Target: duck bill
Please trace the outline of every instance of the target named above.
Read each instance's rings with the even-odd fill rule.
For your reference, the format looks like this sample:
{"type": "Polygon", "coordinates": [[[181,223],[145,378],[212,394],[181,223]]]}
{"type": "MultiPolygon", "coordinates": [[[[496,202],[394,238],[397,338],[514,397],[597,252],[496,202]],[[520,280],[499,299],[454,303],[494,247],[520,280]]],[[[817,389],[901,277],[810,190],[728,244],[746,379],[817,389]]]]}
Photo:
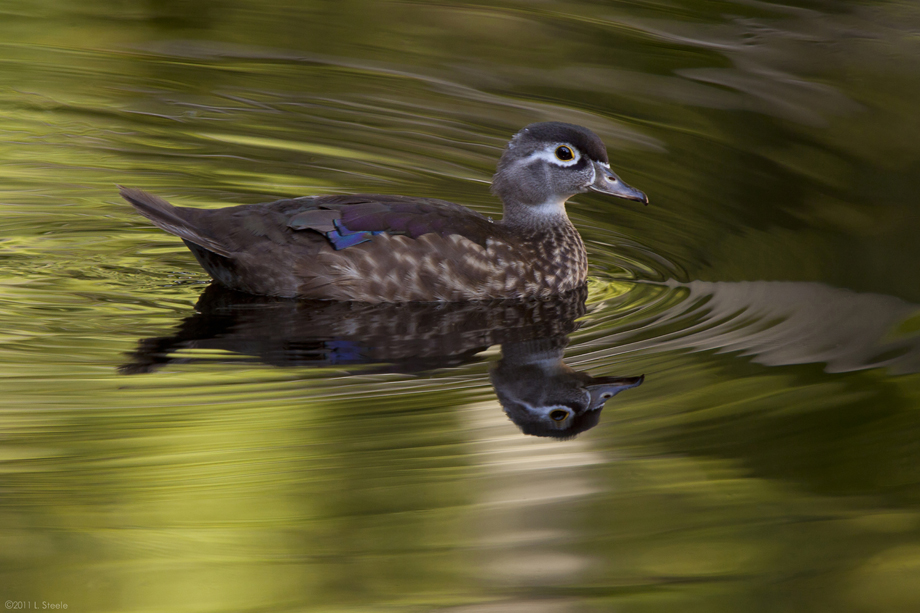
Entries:
{"type": "Polygon", "coordinates": [[[590,409],[595,410],[603,407],[605,402],[620,392],[629,389],[637,387],[644,382],[644,375],[636,377],[603,377],[593,378],[591,384],[585,387],[590,396],[590,409]]]}
{"type": "Polygon", "coordinates": [[[595,166],[595,181],[590,187],[591,190],[621,198],[641,202],[647,205],[648,201],[646,194],[628,185],[619,178],[608,166],[598,162],[594,162],[595,166]]]}

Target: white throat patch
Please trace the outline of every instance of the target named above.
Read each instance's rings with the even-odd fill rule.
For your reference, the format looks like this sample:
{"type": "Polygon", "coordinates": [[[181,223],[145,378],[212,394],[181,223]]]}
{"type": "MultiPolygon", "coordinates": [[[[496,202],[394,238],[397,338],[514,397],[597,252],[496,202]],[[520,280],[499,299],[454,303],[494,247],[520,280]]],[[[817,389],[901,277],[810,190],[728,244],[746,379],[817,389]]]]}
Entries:
{"type": "Polygon", "coordinates": [[[543,218],[562,217],[567,217],[565,206],[567,198],[556,197],[547,200],[542,203],[535,205],[530,205],[527,210],[535,216],[543,218]]]}

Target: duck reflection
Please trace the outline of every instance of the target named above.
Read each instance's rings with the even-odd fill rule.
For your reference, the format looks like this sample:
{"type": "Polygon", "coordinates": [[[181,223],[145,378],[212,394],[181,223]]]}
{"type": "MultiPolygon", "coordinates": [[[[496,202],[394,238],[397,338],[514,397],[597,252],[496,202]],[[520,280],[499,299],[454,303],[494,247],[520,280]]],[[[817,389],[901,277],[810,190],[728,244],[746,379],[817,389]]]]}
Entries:
{"type": "Polygon", "coordinates": [[[497,396],[507,415],[527,434],[568,438],[596,425],[605,402],[620,391],[642,384],[643,377],[596,377],[571,369],[562,361],[569,334],[577,328],[577,318],[585,313],[586,289],[544,300],[442,303],[370,304],[298,300],[242,294],[212,283],[200,297],[194,314],[186,318],[172,335],[141,340],[130,360],[119,369],[124,374],[148,373],[170,363],[198,362],[216,359],[176,354],[185,349],[229,351],[274,366],[362,366],[362,372],[420,373],[475,361],[477,355],[491,346],[501,345],[502,357],[492,369],[491,380],[497,396]]]}
{"type": "Polygon", "coordinates": [[[525,434],[563,438],[572,437],[598,424],[601,411],[607,400],[623,390],[636,387],[643,382],[645,376],[631,377],[593,377],[586,373],[573,370],[563,362],[564,349],[567,343],[567,336],[549,338],[515,343],[502,343],[502,358],[491,371],[491,380],[500,403],[509,417],[525,434]]]}

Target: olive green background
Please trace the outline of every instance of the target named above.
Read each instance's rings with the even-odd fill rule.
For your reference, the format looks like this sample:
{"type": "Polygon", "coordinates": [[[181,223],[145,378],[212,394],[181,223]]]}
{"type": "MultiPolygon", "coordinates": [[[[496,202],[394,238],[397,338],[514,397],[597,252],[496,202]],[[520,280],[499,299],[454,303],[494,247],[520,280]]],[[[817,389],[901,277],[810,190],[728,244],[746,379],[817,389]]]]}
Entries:
{"type": "Polygon", "coordinates": [[[920,167],[920,7],[907,1],[836,1],[434,2],[174,0],[0,1],[0,601],[68,604],[68,611],[217,611],[698,612],[920,611],[920,167]],[[144,188],[182,205],[207,207],[313,193],[381,192],[448,198],[497,216],[487,185],[503,145],[522,125],[549,118],[588,125],[607,142],[613,168],[651,198],[649,208],[588,195],[573,199],[569,211],[587,241],[592,265],[590,312],[568,347],[568,364],[598,376],[646,374],[646,383],[608,403],[599,427],[572,441],[550,442],[522,436],[501,412],[487,379],[495,348],[465,366],[417,375],[325,368],[277,368],[228,354],[189,351],[186,360],[149,375],[122,376],[117,370],[140,339],[166,334],[192,312],[207,279],[179,240],[153,228],[117,197],[116,183],[144,188]]]}

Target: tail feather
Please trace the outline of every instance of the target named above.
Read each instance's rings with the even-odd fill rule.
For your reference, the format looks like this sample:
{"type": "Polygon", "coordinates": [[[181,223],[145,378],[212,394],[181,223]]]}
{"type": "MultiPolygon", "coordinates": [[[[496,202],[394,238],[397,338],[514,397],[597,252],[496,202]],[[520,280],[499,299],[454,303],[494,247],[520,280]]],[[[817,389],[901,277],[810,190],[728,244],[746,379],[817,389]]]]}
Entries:
{"type": "Polygon", "coordinates": [[[123,198],[135,207],[140,214],[149,219],[157,226],[166,231],[210,251],[226,257],[232,257],[232,252],[211,237],[207,236],[200,230],[178,215],[175,207],[163,199],[138,189],[119,186],[120,193],[123,198]]]}

